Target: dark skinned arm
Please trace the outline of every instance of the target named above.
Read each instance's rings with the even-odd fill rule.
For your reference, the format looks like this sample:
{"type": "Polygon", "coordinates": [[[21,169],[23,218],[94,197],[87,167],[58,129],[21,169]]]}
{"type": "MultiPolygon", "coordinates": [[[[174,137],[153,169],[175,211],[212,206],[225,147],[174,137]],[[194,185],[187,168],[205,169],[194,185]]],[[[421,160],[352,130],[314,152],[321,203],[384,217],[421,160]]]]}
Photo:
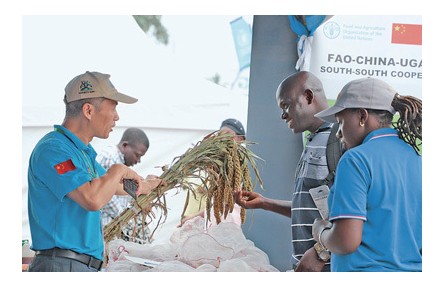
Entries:
{"type": "MultiPolygon", "coordinates": [[[[362,238],[363,220],[355,219],[340,219],[334,221],[331,228],[323,231],[321,235],[321,242],[330,252],[337,254],[349,254],[354,252],[360,245],[362,238]]],[[[328,221],[319,219],[315,219],[312,232],[315,241],[320,242],[319,235],[320,237],[320,231],[325,227],[329,227],[330,225],[328,221]]]]}
{"type": "Polygon", "coordinates": [[[264,197],[260,194],[255,192],[249,191],[235,191],[234,194],[235,202],[242,207],[248,209],[258,209],[258,208],[274,212],[284,216],[291,217],[291,201],[279,200],[272,199],[264,197]]]}

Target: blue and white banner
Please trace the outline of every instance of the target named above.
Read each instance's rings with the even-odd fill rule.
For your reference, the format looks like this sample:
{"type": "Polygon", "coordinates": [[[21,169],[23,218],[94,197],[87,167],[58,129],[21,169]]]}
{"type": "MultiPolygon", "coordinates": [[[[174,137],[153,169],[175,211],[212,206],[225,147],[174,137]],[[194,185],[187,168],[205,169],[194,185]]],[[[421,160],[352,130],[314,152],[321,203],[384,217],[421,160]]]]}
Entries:
{"type": "Polygon", "coordinates": [[[242,18],[244,17],[240,17],[230,22],[234,41],[237,55],[239,64],[239,69],[240,71],[245,68],[250,66],[251,55],[252,41],[252,31],[251,26],[242,18]]]}
{"type": "Polygon", "coordinates": [[[319,27],[314,34],[309,70],[322,79],[328,99],[335,99],[343,86],[348,82],[355,79],[367,77],[373,77],[381,79],[390,84],[400,95],[411,95],[422,99],[422,21],[421,16],[362,16],[345,16],[335,15],[319,27]]]}

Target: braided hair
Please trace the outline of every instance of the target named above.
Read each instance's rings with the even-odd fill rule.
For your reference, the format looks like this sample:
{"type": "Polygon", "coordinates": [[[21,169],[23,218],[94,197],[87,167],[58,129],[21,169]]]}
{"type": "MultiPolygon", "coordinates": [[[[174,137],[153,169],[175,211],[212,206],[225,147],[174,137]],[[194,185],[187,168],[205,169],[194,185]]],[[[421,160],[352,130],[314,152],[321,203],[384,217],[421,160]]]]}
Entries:
{"type": "Polygon", "coordinates": [[[414,148],[414,149],[419,155],[420,149],[418,145],[422,145],[422,102],[421,100],[411,96],[403,96],[396,94],[392,102],[392,106],[400,115],[399,119],[393,125],[398,132],[399,137],[414,148]],[[419,143],[416,141],[419,140],[419,143]]]}

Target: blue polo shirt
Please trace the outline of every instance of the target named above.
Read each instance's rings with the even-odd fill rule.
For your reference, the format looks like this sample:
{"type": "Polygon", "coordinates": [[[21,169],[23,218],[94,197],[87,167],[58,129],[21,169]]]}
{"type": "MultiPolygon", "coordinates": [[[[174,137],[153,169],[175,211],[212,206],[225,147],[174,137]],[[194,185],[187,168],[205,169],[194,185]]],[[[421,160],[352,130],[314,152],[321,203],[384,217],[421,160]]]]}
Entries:
{"type": "Polygon", "coordinates": [[[384,128],[372,131],[364,140],[362,144],[347,151],[340,159],[334,184],[328,197],[329,213],[330,222],[340,219],[356,219],[363,220],[362,242],[355,252],[345,255],[332,254],[331,265],[331,271],[422,271],[422,163],[421,156],[417,155],[413,148],[398,137],[396,129],[384,128]]]}
{"type": "Polygon", "coordinates": [[[45,135],[36,145],[29,160],[28,179],[28,208],[29,220],[33,250],[42,250],[54,248],[70,249],[74,251],[92,256],[102,260],[104,247],[100,216],[100,211],[88,211],[67,196],[68,193],[97,177],[104,175],[106,171],[95,159],[97,154],[90,144],[86,145],[74,134],[64,127],[59,125],[54,125],[55,130],[45,135]]]}

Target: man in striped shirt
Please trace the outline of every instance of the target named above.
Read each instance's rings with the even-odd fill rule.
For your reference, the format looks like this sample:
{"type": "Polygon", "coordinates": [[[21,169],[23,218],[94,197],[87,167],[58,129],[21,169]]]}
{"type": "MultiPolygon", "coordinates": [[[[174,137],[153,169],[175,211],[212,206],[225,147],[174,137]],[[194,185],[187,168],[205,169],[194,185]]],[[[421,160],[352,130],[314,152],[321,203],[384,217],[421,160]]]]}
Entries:
{"type": "Polygon", "coordinates": [[[312,188],[319,187],[325,184],[325,180],[329,173],[326,157],[326,146],[333,124],[325,122],[318,118],[314,117],[315,114],[327,108],[328,104],[321,81],[312,73],[305,71],[301,71],[287,77],[279,85],[276,93],[277,103],[282,110],[281,118],[285,121],[290,129],[295,133],[310,132],[306,137],[305,148],[298,163],[295,181],[295,187],[292,197],[292,201],[277,200],[264,197],[260,194],[252,191],[243,191],[236,194],[236,201],[243,207],[252,209],[259,208],[277,213],[292,218],[292,242],[293,246],[292,263],[295,271],[330,271],[329,259],[322,258],[314,248],[315,242],[312,236],[312,224],[316,218],[322,218],[309,191],[312,188]]]}

